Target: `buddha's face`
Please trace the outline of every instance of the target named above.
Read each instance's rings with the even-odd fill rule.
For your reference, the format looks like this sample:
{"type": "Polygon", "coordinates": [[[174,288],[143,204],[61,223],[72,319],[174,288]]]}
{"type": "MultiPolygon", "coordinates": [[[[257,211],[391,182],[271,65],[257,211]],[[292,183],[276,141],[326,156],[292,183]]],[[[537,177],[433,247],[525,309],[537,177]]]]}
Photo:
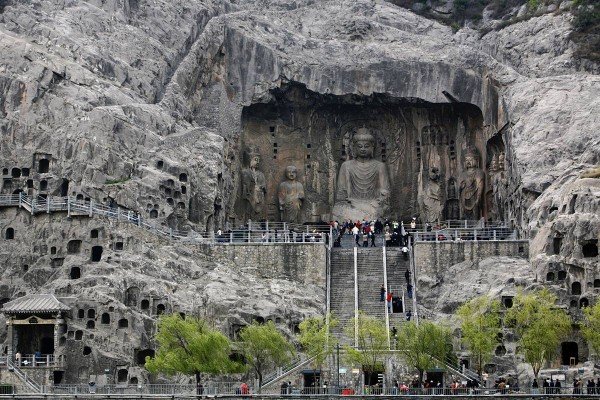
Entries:
{"type": "Polygon", "coordinates": [[[290,180],[295,180],[297,176],[297,171],[296,167],[292,166],[286,168],[286,177],[290,180]]]}
{"type": "Polygon", "coordinates": [[[429,176],[430,180],[435,181],[439,180],[440,174],[439,168],[434,166],[435,167],[431,167],[429,171],[429,176]]]}
{"type": "Polygon", "coordinates": [[[354,145],[355,145],[355,149],[357,157],[362,158],[372,158],[373,156],[374,150],[374,146],[372,142],[368,140],[357,140],[354,145]]]}
{"type": "Polygon", "coordinates": [[[260,163],[260,156],[256,155],[254,156],[252,156],[250,160],[250,168],[257,168],[260,163]]]}
{"type": "Polygon", "coordinates": [[[476,158],[472,155],[467,155],[465,158],[465,166],[467,169],[476,168],[477,166],[477,162],[476,158]]]}

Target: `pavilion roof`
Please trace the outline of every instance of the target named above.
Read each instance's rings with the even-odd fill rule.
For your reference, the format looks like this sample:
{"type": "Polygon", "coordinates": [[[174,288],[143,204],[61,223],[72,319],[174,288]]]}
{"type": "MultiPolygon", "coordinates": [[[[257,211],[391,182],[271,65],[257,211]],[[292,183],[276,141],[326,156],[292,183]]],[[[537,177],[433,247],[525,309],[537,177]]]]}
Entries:
{"type": "Polygon", "coordinates": [[[52,294],[37,294],[35,295],[29,295],[21,297],[6,303],[2,308],[2,312],[6,314],[37,313],[52,313],[65,311],[69,311],[71,308],[61,302],[52,294]]]}

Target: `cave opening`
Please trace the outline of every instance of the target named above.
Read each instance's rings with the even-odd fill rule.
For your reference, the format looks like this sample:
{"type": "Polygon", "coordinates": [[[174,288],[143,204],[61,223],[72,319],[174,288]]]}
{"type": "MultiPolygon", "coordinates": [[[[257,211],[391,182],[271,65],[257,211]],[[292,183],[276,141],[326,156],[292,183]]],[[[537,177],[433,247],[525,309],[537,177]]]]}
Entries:
{"type": "Polygon", "coordinates": [[[578,364],[579,360],[578,351],[578,344],[575,342],[561,342],[561,361],[562,365],[574,365],[578,364]]]}
{"type": "Polygon", "coordinates": [[[553,238],[553,244],[552,249],[553,247],[553,252],[552,254],[556,255],[560,254],[560,250],[562,245],[562,237],[558,237],[558,236],[553,238]]]}
{"type": "Polygon", "coordinates": [[[99,262],[101,259],[103,251],[103,247],[101,246],[94,246],[92,247],[91,256],[91,261],[94,262],[99,262]]]}
{"type": "MultiPolygon", "coordinates": [[[[356,158],[355,137],[369,137],[374,146],[369,151],[370,164],[379,167],[380,187],[387,186],[387,214],[406,221],[417,215],[422,221],[487,218],[497,220],[503,214],[492,187],[484,186],[504,177],[505,147],[501,135],[495,135],[491,141],[483,132],[483,117],[480,109],[473,104],[463,103],[430,103],[419,99],[397,98],[377,93],[369,96],[320,94],[310,91],[301,85],[292,83],[272,91],[270,103],[256,103],[245,107],[242,112],[242,142],[240,158],[243,165],[239,193],[245,193],[244,187],[253,183],[245,180],[243,171],[255,168],[264,176],[264,201],[259,208],[240,195],[233,209],[237,220],[283,220],[277,197],[279,185],[287,179],[286,168],[293,165],[297,172],[296,180],[302,184],[305,194],[303,207],[295,218],[300,222],[316,222],[344,214],[335,207],[340,195],[338,174],[343,164],[356,158]],[[467,168],[481,181],[477,184],[475,206],[468,209],[462,206],[460,189],[467,168]],[[259,159],[258,166],[250,168],[250,159],[259,159]]],[[[189,211],[191,220],[200,218],[192,206],[189,211]]]]}
{"type": "Polygon", "coordinates": [[[70,274],[70,279],[75,280],[75,279],[79,279],[81,276],[81,272],[80,267],[73,266],[75,267],[71,267],[70,274]]]}
{"type": "Polygon", "coordinates": [[[136,360],[138,365],[145,365],[146,361],[146,357],[150,357],[150,358],[154,357],[155,353],[155,351],[151,349],[146,349],[142,350],[138,350],[136,356],[136,360]]]}
{"type": "Polygon", "coordinates": [[[598,239],[594,239],[592,240],[585,241],[582,245],[582,252],[584,257],[586,258],[597,257],[598,255],[598,239]]]}
{"type": "Polygon", "coordinates": [[[48,173],[49,171],[50,160],[46,159],[40,159],[38,163],[38,172],[41,173],[48,173]]]}
{"type": "Polygon", "coordinates": [[[571,294],[574,295],[581,295],[581,283],[576,281],[571,284],[571,294]]]}

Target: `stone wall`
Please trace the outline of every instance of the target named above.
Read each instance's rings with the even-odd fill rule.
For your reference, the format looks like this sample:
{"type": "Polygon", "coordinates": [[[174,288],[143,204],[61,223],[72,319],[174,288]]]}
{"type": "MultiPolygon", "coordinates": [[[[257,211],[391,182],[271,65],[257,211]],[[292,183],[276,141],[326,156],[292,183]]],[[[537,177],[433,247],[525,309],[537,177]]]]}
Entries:
{"type": "Polygon", "coordinates": [[[269,279],[273,278],[294,280],[303,284],[310,284],[325,287],[326,279],[327,246],[317,244],[297,244],[287,243],[285,244],[257,244],[235,245],[216,245],[204,246],[204,252],[211,255],[215,261],[226,264],[234,263],[238,269],[262,278],[269,279]]]}
{"type": "Polygon", "coordinates": [[[414,246],[414,254],[417,273],[420,271],[439,271],[444,268],[466,261],[477,262],[485,258],[495,256],[502,256],[528,258],[529,250],[529,242],[526,240],[517,240],[515,241],[471,241],[453,242],[449,241],[445,242],[416,242],[414,246]]]}

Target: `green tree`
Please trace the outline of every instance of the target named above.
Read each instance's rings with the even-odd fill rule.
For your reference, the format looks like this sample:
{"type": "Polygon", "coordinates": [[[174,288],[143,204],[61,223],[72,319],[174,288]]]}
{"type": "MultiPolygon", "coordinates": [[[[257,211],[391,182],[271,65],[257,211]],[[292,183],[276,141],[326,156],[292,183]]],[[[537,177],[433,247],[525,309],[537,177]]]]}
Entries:
{"type": "Polygon", "coordinates": [[[330,313],[329,318],[320,316],[308,318],[302,321],[299,326],[300,332],[299,337],[299,341],[304,351],[309,357],[314,358],[313,363],[314,369],[321,369],[326,360],[332,353],[337,343],[337,341],[331,333],[331,329],[338,325],[338,321],[330,313]],[[329,319],[329,326],[327,326],[327,319],[329,319]]]}
{"type": "Polygon", "coordinates": [[[271,320],[266,324],[259,324],[256,322],[243,328],[239,334],[241,350],[246,362],[257,375],[259,382],[259,392],[262,385],[263,375],[266,369],[282,366],[290,362],[294,354],[294,347],[277,329],[271,320]]]}
{"type": "Polygon", "coordinates": [[[584,310],[585,319],[581,330],[584,337],[592,348],[596,355],[596,356],[600,356],[600,302],[598,302],[590,307],[586,307],[584,310]]]}
{"type": "Polygon", "coordinates": [[[402,351],[402,356],[408,364],[418,370],[419,374],[419,380],[422,381],[424,372],[439,365],[451,350],[451,337],[450,330],[446,327],[438,325],[428,321],[421,322],[419,325],[412,321],[403,325],[398,333],[397,348],[402,351]]]}
{"type": "Polygon", "coordinates": [[[556,297],[545,288],[539,291],[526,294],[518,293],[513,302],[513,307],[508,310],[505,316],[506,325],[513,328],[519,337],[519,343],[520,351],[524,357],[526,362],[530,364],[536,377],[546,361],[554,357],[560,343],[569,333],[571,326],[571,321],[565,311],[555,306],[556,297]]]}
{"type": "Polygon", "coordinates": [[[458,309],[456,314],[461,323],[462,336],[462,340],[476,361],[477,371],[480,377],[481,377],[484,364],[491,360],[494,349],[498,342],[497,335],[501,327],[500,312],[500,301],[486,296],[481,296],[475,298],[464,304],[458,309]]]}
{"type": "Polygon", "coordinates": [[[357,348],[348,345],[344,346],[345,350],[345,357],[348,363],[361,367],[368,377],[366,384],[370,385],[371,376],[382,369],[386,359],[389,355],[388,338],[386,325],[381,319],[368,316],[361,312],[358,316],[358,319],[353,318],[345,329],[347,337],[355,337],[355,324],[358,325],[358,344],[357,348]]]}
{"type": "Polygon", "coordinates": [[[152,373],[160,372],[170,375],[181,373],[188,375],[195,375],[196,384],[200,384],[200,373],[219,374],[233,372],[240,370],[241,366],[230,360],[229,356],[231,347],[228,338],[218,331],[210,327],[204,320],[191,317],[182,318],[178,313],[159,317],[157,332],[155,338],[158,345],[158,349],[154,357],[146,357],[145,368],[152,373]]]}

